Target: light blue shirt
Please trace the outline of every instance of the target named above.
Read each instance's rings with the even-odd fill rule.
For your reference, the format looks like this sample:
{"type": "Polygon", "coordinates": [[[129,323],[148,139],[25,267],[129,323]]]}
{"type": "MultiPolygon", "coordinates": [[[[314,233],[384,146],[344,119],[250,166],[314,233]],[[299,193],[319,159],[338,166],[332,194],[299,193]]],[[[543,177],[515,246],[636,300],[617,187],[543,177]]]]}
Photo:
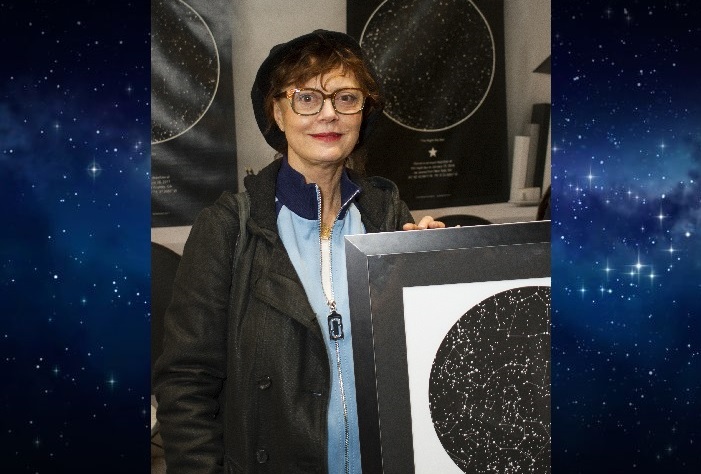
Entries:
{"type": "Polygon", "coordinates": [[[360,214],[353,201],[360,189],[344,173],[341,182],[342,207],[332,230],[330,242],[331,252],[331,276],[336,312],[341,315],[344,338],[335,341],[331,339],[329,332],[328,317],[331,312],[322,284],[320,222],[321,209],[320,192],[316,184],[307,184],[303,176],[289,166],[285,156],[278,176],[276,195],[277,225],[280,237],[302,282],[309,301],[315,313],[323,335],[330,364],[331,388],[328,415],[328,468],[330,474],[361,473],[354,369],[352,349],[352,337],[345,258],[345,235],[365,233],[360,214]],[[350,466],[346,472],[346,460],[350,466]]]}

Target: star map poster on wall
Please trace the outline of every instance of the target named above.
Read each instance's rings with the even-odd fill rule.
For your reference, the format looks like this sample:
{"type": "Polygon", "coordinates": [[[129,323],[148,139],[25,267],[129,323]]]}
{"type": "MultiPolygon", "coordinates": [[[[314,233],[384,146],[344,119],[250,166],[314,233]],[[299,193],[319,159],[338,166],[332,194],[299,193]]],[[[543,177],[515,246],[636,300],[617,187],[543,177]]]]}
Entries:
{"type": "Polygon", "coordinates": [[[367,144],[368,155],[367,172],[393,179],[411,210],[501,202],[507,201],[509,192],[504,60],[503,5],[502,0],[367,0],[347,3],[348,33],[357,38],[378,74],[386,101],[385,110],[367,144]]]}
{"type": "Polygon", "coordinates": [[[346,264],[348,273],[360,439],[363,472],[391,473],[510,472],[506,465],[525,473],[549,472],[550,461],[550,220],[515,224],[499,224],[398,233],[366,234],[346,237],[346,264]],[[416,271],[433,268],[441,271],[416,271]]]}
{"type": "Polygon", "coordinates": [[[232,64],[232,42],[230,28],[231,2],[225,0],[211,1],[197,0],[151,0],[151,209],[153,227],[191,225],[201,209],[210,204],[225,190],[235,190],[237,181],[232,64]]]}

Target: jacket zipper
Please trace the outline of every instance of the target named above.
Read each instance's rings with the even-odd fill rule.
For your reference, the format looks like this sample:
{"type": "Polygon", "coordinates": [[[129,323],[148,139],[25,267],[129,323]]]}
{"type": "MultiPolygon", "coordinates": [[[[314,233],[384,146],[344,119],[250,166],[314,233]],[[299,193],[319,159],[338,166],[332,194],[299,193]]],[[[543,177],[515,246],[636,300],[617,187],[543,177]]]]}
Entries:
{"type": "MultiPolygon", "coordinates": [[[[336,362],[339,379],[339,385],[343,411],[344,433],[344,473],[350,474],[349,457],[349,425],[347,404],[343,379],[339,340],[335,339],[335,344],[336,362]]],[[[341,207],[332,224],[329,239],[329,287],[331,294],[327,296],[324,290],[324,294],[329,310],[330,315],[336,314],[336,304],[333,291],[332,252],[332,241],[333,229],[337,220],[345,206],[357,195],[357,190],[341,207]]],[[[316,184],[316,188],[318,207],[319,233],[320,265],[322,288],[324,287],[323,278],[323,264],[321,231],[322,219],[321,205],[322,207],[320,188],[316,184]]]]}

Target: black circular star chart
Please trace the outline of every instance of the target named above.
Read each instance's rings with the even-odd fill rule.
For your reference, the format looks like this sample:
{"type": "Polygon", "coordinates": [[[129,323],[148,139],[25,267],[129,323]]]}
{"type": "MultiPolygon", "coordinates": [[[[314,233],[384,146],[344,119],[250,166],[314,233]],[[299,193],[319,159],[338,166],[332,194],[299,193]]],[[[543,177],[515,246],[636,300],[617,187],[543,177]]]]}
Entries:
{"type": "Polygon", "coordinates": [[[486,19],[471,0],[400,0],[387,0],[378,6],[365,25],[361,38],[361,44],[370,61],[378,73],[386,100],[385,115],[400,125],[413,130],[431,132],[449,129],[468,119],[481,105],[490,89],[495,67],[495,52],[492,34],[486,19]]]}
{"type": "Polygon", "coordinates": [[[219,82],[220,66],[217,48],[211,31],[200,15],[189,5],[181,0],[174,2],[155,0],[152,3],[151,28],[152,32],[151,51],[152,70],[151,81],[151,143],[156,144],[172,139],[184,133],[197,123],[209,108],[214,98],[219,82]]]}
{"type": "Polygon", "coordinates": [[[470,309],[454,324],[441,343],[432,366],[429,383],[429,401],[431,416],[436,433],[444,449],[462,471],[471,473],[504,472],[538,473],[547,472],[550,463],[550,286],[527,286],[508,290],[489,297],[470,309]]]}

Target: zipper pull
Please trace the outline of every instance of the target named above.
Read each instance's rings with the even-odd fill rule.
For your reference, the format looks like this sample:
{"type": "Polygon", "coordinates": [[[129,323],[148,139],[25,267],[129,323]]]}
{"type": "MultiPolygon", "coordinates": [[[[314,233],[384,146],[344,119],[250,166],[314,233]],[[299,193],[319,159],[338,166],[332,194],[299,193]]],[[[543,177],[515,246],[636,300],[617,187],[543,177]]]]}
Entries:
{"type": "Polygon", "coordinates": [[[342,316],[335,311],[335,309],[331,311],[328,317],[329,334],[332,341],[336,341],[344,338],[342,316]]]}

